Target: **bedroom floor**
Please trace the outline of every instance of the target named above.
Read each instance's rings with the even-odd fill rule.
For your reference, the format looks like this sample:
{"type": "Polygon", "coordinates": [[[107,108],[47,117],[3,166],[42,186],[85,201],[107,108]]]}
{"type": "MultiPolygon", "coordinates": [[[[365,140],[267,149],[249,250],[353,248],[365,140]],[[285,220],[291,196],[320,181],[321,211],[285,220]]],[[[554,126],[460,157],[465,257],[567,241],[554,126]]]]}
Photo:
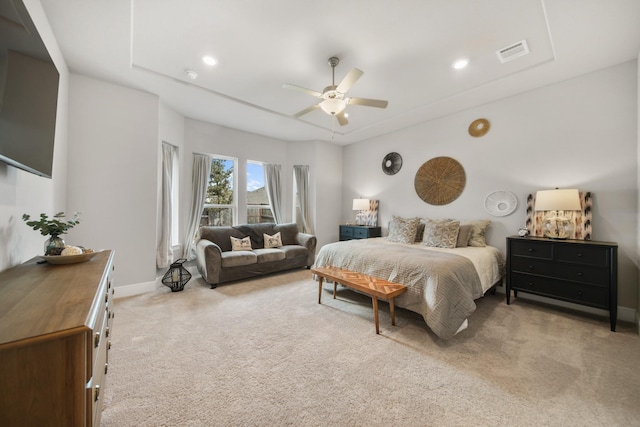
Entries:
{"type": "Polygon", "coordinates": [[[325,285],[321,306],[317,303],[318,289],[306,269],[221,286],[213,290],[199,280],[191,281],[182,292],[171,293],[169,289],[117,300],[102,426],[318,425],[358,425],[591,426],[640,426],[640,339],[631,324],[620,323],[616,333],[609,332],[608,319],[550,307],[522,299],[508,307],[502,294],[481,298],[466,330],[445,342],[430,331],[420,316],[402,309],[396,311],[397,326],[391,327],[387,303],[380,303],[380,335],[375,334],[371,304],[367,297],[339,287],[338,300],[332,300],[332,284],[325,285]]]}

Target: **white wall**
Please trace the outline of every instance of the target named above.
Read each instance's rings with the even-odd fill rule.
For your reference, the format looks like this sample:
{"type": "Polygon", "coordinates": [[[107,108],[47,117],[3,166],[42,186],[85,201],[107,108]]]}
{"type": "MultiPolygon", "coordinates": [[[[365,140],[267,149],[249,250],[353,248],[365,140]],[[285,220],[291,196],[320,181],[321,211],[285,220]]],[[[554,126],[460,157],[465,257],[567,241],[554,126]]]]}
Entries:
{"type": "Polygon", "coordinates": [[[505,251],[505,236],[515,234],[518,227],[524,226],[526,195],[538,190],[557,187],[572,188],[593,192],[594,205],[593,224],[593,240],[616,241],[619,245],[619,305],[635,309],[638,302],[637,287],[638,202],[637,63],[633,61],[488,104],[397,132],[345,147],[343,162],[344,192],[342,197],[343,219],[352,218],[349,201],[356,196],[380,199],[379,221],[384,228],[393,215],[469,219],[487,218],[493,221],[489,236],[489,243],[505,251]],[[462,195],[448,206],[434,206],[423,203],[414,190],[414,174],[423,163],[436,156],[450,156],[459,161],[465,169],[467,182],[462,195]],[[509,190],[518,196],[519,205],[514,213],[503,218],[492,217],[483,209],[484,198],[494,190],[509,190]],[[383,157],[392,150],[401,153],[404,162],[401,171],[393,176],[385,175],[380,168],[383,157]],[[472,138],[467,131],[469,124],[477,118],[487,118],[491,123],[491,130],[483,138],[472,138]]]}
{"type": "Polygon", "coordinates": [[[24,213],[37,217],[41,213],[52,215],[65,209],[66,199],[67,131],[68,117],[67,113],[69,77],[68,69],[50,27],[39,0],[24,0],[25,5],[60,74],[54,150],[54,158],[52,178],[48,179],[31,174],[0,162],[0,271],[4,270],[43,253],[43,247],[46,237],[28,227],[21,218],[24,213]]]}
{"type": "Polygon", "coordinates": [[[157,204],[159,132],[159,101],[157,96],[79,75],[72,74],[70,81],[69,115],[68,186],[67,210],[82,212],[81,223],[68,234],[67,242],[95,249],[113,249],[116,253],[115,286],[155,281],[155,256],[157,225],[157,204]]]}

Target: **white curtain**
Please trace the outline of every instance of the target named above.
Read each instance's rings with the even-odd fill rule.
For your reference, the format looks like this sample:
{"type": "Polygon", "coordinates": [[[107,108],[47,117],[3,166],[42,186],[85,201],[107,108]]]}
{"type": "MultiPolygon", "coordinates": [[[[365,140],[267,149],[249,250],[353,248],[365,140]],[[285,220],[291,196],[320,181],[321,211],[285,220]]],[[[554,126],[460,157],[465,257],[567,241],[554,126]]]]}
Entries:
{"type": "Polygon", "coordinates": [[[297,191],[297,201],[300,208],[300,213],[302,224],[302,232],[306,233],[313,234],[312,220],[309,205],[309,165],[294,165],[294,174],[297,191]]]}
{"type": "Polygon", "coordinates": [[[172,249],[171,238],[173,217],[172,219],[173,209],[172,187],[175,175],[174,165],[177,159],[177,147],[167,143],[163,142],[162,147],[162,181],[160,231],[160,240],[158,244],[156,256],[156,263],[158,268],[165,268],[173,262],[172,255],[172,249]]]}
{"type": "Polygon", "coordinates": [[[282,219],[281,206],[282,195],[281,180],[281,165],[268,164],[264,164],[265,188],[273,216],[276,223],[280,224],[282,219]]]}
{"type": "Polygon", "coordinates": [[[183,258],[190,260],[195,259],[195,237],[199,228],[201,217],[204,207],[206,194],[211,168],[212,157],[207,155],[194,153],[193,169],[192,176],[192,197],[188,222],[187,231],[185,235],[185,240],[183,254],[183,258]]]}

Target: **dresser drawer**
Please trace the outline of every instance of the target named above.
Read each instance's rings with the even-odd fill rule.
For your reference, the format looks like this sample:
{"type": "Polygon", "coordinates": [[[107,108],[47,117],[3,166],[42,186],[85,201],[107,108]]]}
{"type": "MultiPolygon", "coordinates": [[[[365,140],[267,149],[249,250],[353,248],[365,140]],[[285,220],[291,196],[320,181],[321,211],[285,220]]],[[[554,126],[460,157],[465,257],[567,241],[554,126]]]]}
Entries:
{"type": "Polygon", "coordinates": [[[556,256],[558,261],[568,262],[591,265],[605,267],[609,266],[609,251],[606,247],[589,246],[579,245],[581,246],[565,245],[559,245],[556,249],[556,256]]]}
{"type": "Polygon", "coordinates": [[[528,241],[523,240],[521,241],[511,241],[511,251],[512,255],[544,259],[552,260],[553,256],[553,247],[549,245],[542,242],[528,241]]]}
{"type": "Polygon", "coordinates": [[[608,289],[603,287],[566,282],[549,278],[517,273],[513,273],[512,278],[511,289],[528,292],[576,303],[601,308],[607,309],[609,305],[608,289]]]}
{"type": "Polygon", "coordinates": [[[586,266],[587,265],[561,264],[532,258],[518,257],[513,257],[511,261],[511,267],[512,271],[556,278],[605,287],[609,287],[609,272],[602,268],[586,266]]]}

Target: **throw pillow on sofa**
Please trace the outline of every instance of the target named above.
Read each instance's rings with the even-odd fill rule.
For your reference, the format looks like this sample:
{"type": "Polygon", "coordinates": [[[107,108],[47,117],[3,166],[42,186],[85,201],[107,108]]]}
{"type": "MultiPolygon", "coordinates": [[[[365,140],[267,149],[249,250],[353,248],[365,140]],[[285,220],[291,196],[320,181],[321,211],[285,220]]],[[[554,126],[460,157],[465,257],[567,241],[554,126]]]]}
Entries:
{"type": "Polygon", "coordinates": [[[247,236],[241,239],[231,236],[230,239],[231,239],[232,251],[251,251],[252,249],[250,238],[251,237],[247,236]]]}
{"type": "Polygon", "coordinates": [[[264,242],[264,248],[277,248],[283,246],[280,232],[278,232],[271,236],[267,234],[263,234],[264,242]]]}

